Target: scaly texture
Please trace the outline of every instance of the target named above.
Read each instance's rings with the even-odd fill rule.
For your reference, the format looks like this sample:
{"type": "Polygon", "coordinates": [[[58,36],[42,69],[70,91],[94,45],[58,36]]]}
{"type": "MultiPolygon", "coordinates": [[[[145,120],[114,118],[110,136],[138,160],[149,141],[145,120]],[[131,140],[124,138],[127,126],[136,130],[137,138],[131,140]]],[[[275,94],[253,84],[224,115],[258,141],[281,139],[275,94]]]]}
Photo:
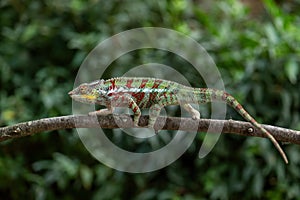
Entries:
{"type": "Polygon", "coordinates": [[[286,163],[288,163],[287,157],[273,136],[256,121],[241,105],[234,97],[224,91],[207,88],[193,88],[185,86],[175,82],[160,79],[139,77],[122,77],[105,80],[99,80],[89,83],[85,83],[68,93],[73,99],[80,102],[97,104],[106,106],[108,108],[97,111],[88,114],[98,114],[105,115],[112,114],[115,107],[128,107],[134,112],[134,125],[138,126],[139,119],[141,115],[141,109],[149,108],[149,118],[148,127],[153,128],[157,117],[158,117],[162,108],[169,105],[180,105],[191,114],[193,119],[200,119],[200,113],[191,106],[190,103],[195,103],[200,104],[210,102],[219,101],[224,102],[233,108],[246,120],[253,124],[254,126],[267,135],[267,137],[271,140],[282,156],[286,163]]]}

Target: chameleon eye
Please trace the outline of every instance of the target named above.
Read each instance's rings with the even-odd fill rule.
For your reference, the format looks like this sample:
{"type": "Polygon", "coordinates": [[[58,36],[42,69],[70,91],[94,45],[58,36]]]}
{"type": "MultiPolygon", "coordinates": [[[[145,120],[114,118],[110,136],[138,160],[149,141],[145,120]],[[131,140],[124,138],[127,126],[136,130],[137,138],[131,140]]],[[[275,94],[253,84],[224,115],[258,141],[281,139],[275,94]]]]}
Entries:
{"type": "Polygon", "coordinates": [[[81,87],[80,85],[80,91],[81,93],[85,93],[87,88],[86,85],[82,85],[81,87]]]}

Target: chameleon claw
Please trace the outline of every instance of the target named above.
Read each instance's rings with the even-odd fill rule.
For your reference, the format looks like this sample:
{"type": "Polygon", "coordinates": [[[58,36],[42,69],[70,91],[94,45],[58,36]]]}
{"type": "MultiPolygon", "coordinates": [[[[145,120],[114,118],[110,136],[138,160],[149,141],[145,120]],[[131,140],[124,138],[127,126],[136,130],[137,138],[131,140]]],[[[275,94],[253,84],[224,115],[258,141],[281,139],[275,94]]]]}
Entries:
{"type": "Polygon", "coordinates": [[[192,107],[190,104],[184,104],[183,108],[191,114],[193,120],[199,120],[200,118],[200,112],[192,107]]]}
{"type": "Polygon", "coordinates": [[[199,115],[196,115],[196,114],[192,116],[192,119],[195,120],[200,120],[200,112],[199,115]]]}

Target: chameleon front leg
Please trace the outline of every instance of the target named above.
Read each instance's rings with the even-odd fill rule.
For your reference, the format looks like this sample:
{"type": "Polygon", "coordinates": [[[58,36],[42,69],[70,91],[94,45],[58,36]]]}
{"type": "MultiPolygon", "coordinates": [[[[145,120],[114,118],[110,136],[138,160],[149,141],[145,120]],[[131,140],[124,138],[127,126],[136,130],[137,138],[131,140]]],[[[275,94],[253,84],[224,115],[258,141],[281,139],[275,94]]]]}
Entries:
{"type": "Polygon", "coordinates": [[[186,103],[186,104],[183,105],[183,107],[186,111],[190,113],[192,117],[192,119],[196,120],[197,118],[197,120],[200,119],[200,112],[192,107],[191,105],[186,103]]]}
{"type": "Polygon", "coordinates": [[[130,97],[127,98],[128,102],[128,108],[129,108],[133,111],[134,115],[134,126],[138,127],[138,123],[141,115],[141,111],[140,109],[134,100],[130,97]]]}
{"type": "Polygon", "coordinates": [[[111,105],[108,105],[107,108],[91,112],[88,113],[88,115],[108,115],[113,113],[114,109],[111,105]]]}
{"type": "Polygon", "coordinates": [[[100,115],[106,115],[113,114],[114,108],[117,107],[123,107],[127,105],[129,109],[130,109],[133,111],[134,115],[134,126],[138,126],[139,119],[141,115],[141,111],[140,109],[134,100],[129,96],[116,96],[118,97],[114,97],[109,105],[105,105],[108,107],[106,109],[102,109],[97,111],[89,112],[89,115],[95,115],[93,114],[100,115]]]}
{"type": "Polygon", "coordinates": [[[125,107],[127,104],[127,107],[133,111],[134,116],[133,120],[135,128],[136,127],[138,127],[138,123],[141,115],[141,111],[139,107],[136,103],[131,97],[130,95],[121,95],[123,96],[119,96],[115,97],[113,101],[112,102],[113,106],[120,107],[125,107]]]}

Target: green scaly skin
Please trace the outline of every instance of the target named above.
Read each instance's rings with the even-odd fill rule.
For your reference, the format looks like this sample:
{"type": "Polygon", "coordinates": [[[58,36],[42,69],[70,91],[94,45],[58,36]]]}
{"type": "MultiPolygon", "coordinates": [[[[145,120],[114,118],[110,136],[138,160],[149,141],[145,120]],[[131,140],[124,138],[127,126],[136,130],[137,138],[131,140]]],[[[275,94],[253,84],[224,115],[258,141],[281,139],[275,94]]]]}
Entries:
{"type": "Polygon", "coordinates": [[[134,125],[138,126],[139,119],[141,115],[141,109],[149,108],[149,118],[148,127],[153,128],[156,120],[159,115],[162,108],[169,105],[180,105],[191,114],[193,119],[200,119],[200,113],[191,106],[190,103],[195,103],[199,104],[219,101],[224,102],[236,110],[244,119],[248,121],[266,135],[271,140],[282,156],[286,163],[288,163],[287,157],[273,136],[256,121],[241,105],[234,97],[224,91],[207,88],[194,88],[185,86],[175,82],[155,78],[135,77],[122,77],[118,78],[113,78],[106,80],[99,80],[89,83],[84,83],[70,92],[68,93],[74,100],[85,103],[97,104],[102,105],[108,108],[89,113],[90,114],[96,114],[105,115],[112,114],[115,107],[128,107],[134,112],[134,125]]]}

